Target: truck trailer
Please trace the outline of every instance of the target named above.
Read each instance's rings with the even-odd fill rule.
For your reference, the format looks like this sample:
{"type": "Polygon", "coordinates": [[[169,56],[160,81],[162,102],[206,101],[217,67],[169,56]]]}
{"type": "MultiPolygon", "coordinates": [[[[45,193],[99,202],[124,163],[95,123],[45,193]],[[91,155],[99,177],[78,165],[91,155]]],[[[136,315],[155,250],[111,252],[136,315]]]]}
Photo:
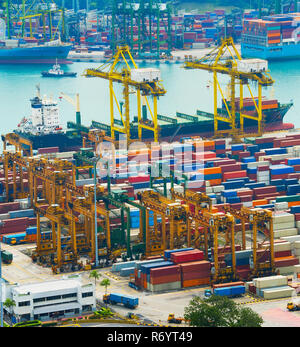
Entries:
{"type": "Polygon", "coordinates": [[[137,297],[135,297],[128,295],[113,293],[109,294],[105,294],[103,297],[103,302],[109,304],[123,304],[125,307],[133,309],[137,307],[139,303],[137,297]]]}

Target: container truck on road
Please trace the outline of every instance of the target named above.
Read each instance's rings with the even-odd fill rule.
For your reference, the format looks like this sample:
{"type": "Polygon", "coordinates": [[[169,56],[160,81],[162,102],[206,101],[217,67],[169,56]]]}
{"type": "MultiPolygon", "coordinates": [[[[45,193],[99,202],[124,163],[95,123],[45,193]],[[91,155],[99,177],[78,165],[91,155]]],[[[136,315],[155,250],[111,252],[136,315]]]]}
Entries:
{"type": "Polygon", "coordinates": [[[103,302],[109,304],[123,304],[125,307],[133,309],[137,307],[139,303],[138,299],[139,298],[128,295],[113,293],[109,294],[105,294],[103,297],[103,302]]]}

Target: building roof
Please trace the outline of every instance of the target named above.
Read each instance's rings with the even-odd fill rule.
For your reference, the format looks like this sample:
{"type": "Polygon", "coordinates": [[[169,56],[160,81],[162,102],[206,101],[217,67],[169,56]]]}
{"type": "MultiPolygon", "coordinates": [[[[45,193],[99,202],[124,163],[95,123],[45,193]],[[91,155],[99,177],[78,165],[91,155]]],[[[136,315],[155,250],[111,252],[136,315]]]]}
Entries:
{"type": "Polygon", "coordinates": [[[30,292],[32,294],[37,294],[43,292],[51,292],[59,290],[63,290],[72,289],[82,285],[80,280],[78,279],[60,279],[62,280],[57,280],[40,282],[21,285],[14,287],[13,290],[18,294],[26,294],[30,292]]]}

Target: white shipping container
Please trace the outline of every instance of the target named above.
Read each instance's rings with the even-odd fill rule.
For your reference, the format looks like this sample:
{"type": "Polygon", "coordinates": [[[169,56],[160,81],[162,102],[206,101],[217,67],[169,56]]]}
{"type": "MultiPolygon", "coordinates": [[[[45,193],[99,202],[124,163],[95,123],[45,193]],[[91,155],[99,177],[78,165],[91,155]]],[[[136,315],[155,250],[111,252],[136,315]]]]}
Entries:
{"type": "Polygon", "coordinates": [[[156,292],[160,292],[172,290],[177,290],[181,289],[181,281],[176,281],[178,282],[174,282],[159,284],[155,284],[147,283],[147,288],[149,291],[156,292]]]}
{"type": "Polygon", "coordinates": [[[222,185],[218,186],[213,186],[212,189],[213,187],[213,192],[216,193],[218,193],[224,190],[224,186],[222,185]]]}
{"type": "Polygon", "coordinates": [[[274,223],[273,226],[274,231],[277,230],[281,230],[293,228],[295,227],[295,223],[293,222],[287,222],[283,223],[274,223]]]}
{"type": "Polygon", "coordinates": [[[267,288],[282,286],[283,286],[287,285],[288,281],[287,277],[286,276],[278,275],[277,276],[273,276],[258,278],[254,278],[253,281],[255,286],[260,289],[267,288]]]}
{"type": "Polygon", "coordinates": [[[300,241],[296,241],[293,243],[293,247],[296,249],[300,249],[300,241]]]}
{"type": "Polygon", "coordinates": [[[294,247],[293,243],[296,241],[300,241],[300,235],[297,235],[295,236],[281,237],[281,239],[288,241],[292,244],[292,248],[294,247]]]}
{"type": "Polygon", "coordinates": [[[137,82],[146,82],[159,81],[161,77],[159,69],[151,68],[143,68],[139,69],[132,69],[131,72],[131,79],[137,82]]]}
{"type": "Polygon", "coordinates": [[[280,237],[286,237],[298,235],[298,229],[296,228],[289,228],[291,229],[286,229],[280,230],[280,237]]]}
{"type": "Polygon", "coordinates": [[[237,68],[239,71],[248,73],[251,72],[260,72],[268,70],[268,61],[266,60],[254,58],[255,59],[247,59],[237,60],[237,68]]]}
{"type": "Polygon", "coordinates": [[[276,223],[284,223],[294,221],[295,217],[293,214],[287,213],[276,213],[274,214],[273,215],[273,221],[276,223]]]}
{"type": "Polygon", "coordinates": [[[265,289],[263,291],[263,295],[264,299],[275,299],[280,298],[291,297],[295,292],[296,291],[292,288],[288,286],[285,286],[281,288],[265,289]]]}
{"type": "Polygon", "coordinates": [[[293,266],[281,267],[275,269],[276,271],[278,270],[281,275],[290,275],[294,273],[294,264],[293,266]]]}
{"type": "Polygon", "coordinates": [[[288,202],[277,202],[279,203],[275,203],[275,209],[278,210],[287,210],[288,208],[288,202]]]}
{"type": "Polygon", "coordinates": [[[247,163],[247,167],[250,168],[252,168],[264,166],[269,166],[270,164],[270,162],[268,161],[260,161],[258,162],[253,162],[247,163]]]}

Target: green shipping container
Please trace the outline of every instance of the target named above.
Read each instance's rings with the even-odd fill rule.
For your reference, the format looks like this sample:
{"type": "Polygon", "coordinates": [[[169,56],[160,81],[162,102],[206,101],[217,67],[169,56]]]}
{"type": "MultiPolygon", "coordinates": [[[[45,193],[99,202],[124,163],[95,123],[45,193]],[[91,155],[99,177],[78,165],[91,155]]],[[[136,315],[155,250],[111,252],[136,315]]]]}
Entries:
{"type": "Polygon", "coordinates": [[[300,196],[298,195],[291,195],[289,196],[284,196],[278,197],[276,198],[276,202],[285,202],[300,201],[300,196]]]}

